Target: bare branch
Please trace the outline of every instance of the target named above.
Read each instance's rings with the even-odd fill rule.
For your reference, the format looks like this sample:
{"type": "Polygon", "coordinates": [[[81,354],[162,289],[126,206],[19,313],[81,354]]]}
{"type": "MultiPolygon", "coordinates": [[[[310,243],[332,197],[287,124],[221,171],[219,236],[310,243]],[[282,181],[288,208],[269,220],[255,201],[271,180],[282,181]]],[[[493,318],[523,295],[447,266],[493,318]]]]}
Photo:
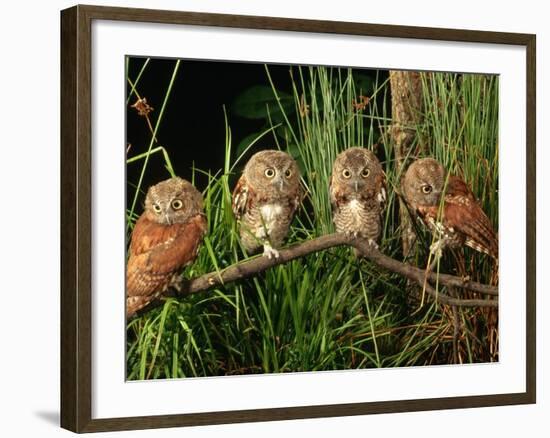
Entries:
{"type": "MultiPolygon", "coordinates": [[[[440,274],[433,272],[427,273],[423,270],[409,264],[401,262],[385,255],[362,239],[352,238],[340,233],[323,236],[302,242],[280,250],[278,259],[269,259],[263,256],[257,256],[237,263],[218,272],[212,272],[193,279],[184,281],[181,286],[179,292],[171,290],[164,296],[185,296],[190,294],[203,292],[233,282],[252,277],[273,267],[310,254],[338,246],[347,245],[358,249],[364,257],[379,266],[387,270],[401,275],[419,284],[436,301],[444,304],[461,307],[498,307],[498,299],[464,299],[452,297],[436,289],[434,285],[458,288],[487,295],[498,297],[498,287],[483,284],[447,274],[440,274]]],[[[155,306],[155,301],[150,305],[155,306]]]]}

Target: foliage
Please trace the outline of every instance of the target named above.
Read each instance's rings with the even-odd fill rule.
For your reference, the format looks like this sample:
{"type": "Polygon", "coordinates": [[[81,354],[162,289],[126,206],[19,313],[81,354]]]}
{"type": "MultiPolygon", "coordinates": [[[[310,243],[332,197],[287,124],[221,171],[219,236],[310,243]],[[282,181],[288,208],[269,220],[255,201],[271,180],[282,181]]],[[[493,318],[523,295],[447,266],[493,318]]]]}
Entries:
{"type": "MultiPolygon", "coordinates": [[[[453,324],[452,309],[429,301],[411,307],[406,279],[356,259],[349,248],[335,248],[279,266],[248,280],[178,300],[168,298],[163,305],[127,323],[127,378],[140,379],[406,366],[448,363],[452,362],[453,324]]],[[[266,86],[249,90],[237,99],[232,110],[240,115],[265,121],[264,129],[234,148],[227,118],[224,168],[213,174],[196,168],[193,172],[205,174],[209,182],[203,192],[209,230],[196,262],[182,273],[187,278],[224,268],[243,259],[231,206],[231,184],[262,137],[272,137],[274,147],[290,152],[299,161],[307,196],[290,232],[289,243],[316,237],[333,231],[327,188],[333,160],[343,148],[359,145],[374,150],[383,162],[390,194],[380,250],[395,258],[402,259],[396,192],[401,175],[395,165],[390,136],[389,85],[385,72],[361,73],[346,68],[291,67],[292,93],[279,92],[266,65],[266,86]]],[[[423,73],[423,125],[413,127],[418,131],[417,145],[426,140],[429,154],[441,160],[451,171],[465,177],[495,225],[498,217],[498,79],[494,76],[423,73]]],[[[460,311],[459,360],[471,363],[498,359],[495,316],[487,311],[472,309],[460,311]]],[[[439,269],[487,282],[495,280],[495,269],[486,257],[467,251],[446,256],[439,269]]],[[[153,127],[151,139],[144,152],[128,158],[128,166],[141,166],[143,176],[151,154],[162,153],[169,177],[173,173],[168,146],[161,147],[155,139],[163,116],[160,111],[153,127]]],[[[135,183],[135,196],[129,203],[127,218],[129,232],[137,216],[136,199],[142,189],[140,180],[135,183]]],[[[419,229],[420,243],[414,258],[421,267],[426,263],[427,236],[419,229]]],[[[177,74],[178,62],[166,93],[165,103],[177,74]]],[[[139,77],[131,85],[133,94],[139,87],[139,77]]]]}

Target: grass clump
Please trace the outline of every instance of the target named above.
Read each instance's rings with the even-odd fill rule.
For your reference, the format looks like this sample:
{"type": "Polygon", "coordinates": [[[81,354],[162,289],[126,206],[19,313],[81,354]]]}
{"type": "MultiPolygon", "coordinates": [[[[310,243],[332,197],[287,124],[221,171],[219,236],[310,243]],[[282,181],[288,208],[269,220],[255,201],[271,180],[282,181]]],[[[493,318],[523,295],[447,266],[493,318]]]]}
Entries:
{"type": "MultiPolygon", "coordinates": [[[[265,373],[413,366],[451,362],[453,337],[452,309],[430,302],[412,310],[406,296],[410,287],[400,275],[381,270],[369,262],[357,260],[349,248],[334,248],[278,266],[253,278],[178,300],[167,298],[163,305],[127,323],[127,376],[128,380],[265,373]]],[[[398,207],[395,191],[400,179],[389,133],[391,122],[388,75],[380,71],[366,78],[353,69],[322,67],[290,67],[291,93],[281,94],[266,65],[266,84],[272,92],[271,101],[260,108],[266,124],[264,129],[234,148],[228,117],[225,118],[224,167],[215,172],[193,168],[193,174],[207,179],[203,192],[209,229],[195,263],[182,273],[188,278],[225,268],[243,259],[231,206],[232,186],[250,154],[257,151],[258,141],[272,138],[273,147],[289,152],[299,163],[307,195],[291,228],[289,244],[333,232],[328,187],[332,164],[337,154],[349,146],[361,146],[374,150],[385,169],[388,185],[388,201],[380,250],[390,256],[402,260],[398,207]]],[[[423,116],[415,143],[469,183],[494,225],[498,221],[498,78],[493,76],[428,73],[422,74],[423,116]]],[[[460,361],[481,362],[498,359],[495,313],[477,309],[460,310],[460,361]]],[[[164,112],[160,111],[145,151],[128,158],[128,166],[141,166],[140,179],[135,184],[127,215],[128,233],[140,212],[137,199],[143,194],[142,180],[152,154],[161,154],[169,178],[173,173],[169,146],[158,144],[157,137],[164,112]]],[[[476,280],[489,283],[496,273],[485,257],[466,251],[446,255],[440,268],[446,272],[472,276],[476,280]]],[[[420,244],[413,258],[421,267],[426,260],[428,245],[420,244]]],[[[176,62],[162,109],[168,99],[180,65],[176,62]]],[[[146,62],[130,89],[136,94],[146,62]]],[[[425,243],[430,239],[418,230],[425,243]]],[[[266,102],[265,86],[260,97],[266,102]]]]}

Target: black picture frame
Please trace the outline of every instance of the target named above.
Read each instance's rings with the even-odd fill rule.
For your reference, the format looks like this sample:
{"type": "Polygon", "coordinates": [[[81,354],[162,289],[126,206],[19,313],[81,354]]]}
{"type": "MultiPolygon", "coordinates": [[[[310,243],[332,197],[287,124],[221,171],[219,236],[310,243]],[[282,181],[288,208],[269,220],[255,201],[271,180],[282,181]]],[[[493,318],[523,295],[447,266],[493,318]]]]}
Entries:
{"type": "Polygon", "coordinates": [[[61,11],[61,426],[75,432],[89,432],[265,421],[416,411],[536,403],[536,245],[535,240],[536,196],[536,158],[535,154],[536,110],[536,75],[535,71],[536,35],[523,34],[312,20],[105,7],[80,5],[61,11]],[[526,238],[526,392],[519,393],[344,404],[152,416],[92,419],[92,307],[91,274],[92,221],[91,90],[91,25],[94,20],[108,20],[289,31],[462,42],[472,42],[524,46],[526,50],[526,143],[527,147],[526,238]]]}

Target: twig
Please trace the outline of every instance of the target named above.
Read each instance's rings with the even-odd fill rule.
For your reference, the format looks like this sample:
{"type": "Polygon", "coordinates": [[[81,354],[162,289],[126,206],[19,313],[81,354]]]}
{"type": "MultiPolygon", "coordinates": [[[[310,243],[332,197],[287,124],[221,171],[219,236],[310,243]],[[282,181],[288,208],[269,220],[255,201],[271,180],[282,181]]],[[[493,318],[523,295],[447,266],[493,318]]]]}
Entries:
{"type": "MultiPolygon", "coordinates": [[[[359,250],[362,256],[385,269],[399,274],[423,286],[426,284],[426,292],[435,300],[443,304],[460,307],[498,307],[498,299],[468,299],[454,298],[435,289],[430,282],[437,281],[439,285],[463,289],[487,295],[498,296],[498,288],[447,274],[440,274],[433,272],[425,273],[425,271],[409,264],[401,262],[385,255],[362,239],[348,237],[344,234],[338,233],[323,236],[296,244],[279,251],[279,257],[275,259],[269,259],[263,256],[258,256],[239,262],[220,271],[208,273],[190,280],[184,280],[179,291],[170,290],[164,296],[179,297],[202,292],[237,281],[254,276],[271,268],[288,262],[292,260],[334,247],[345,245],[351,246],[359,250]]],[[[146,309],[150,309],[156,302],[152,302],[146,309]]]]}
{"type": "Polygon", "coordinates": [[[459,311],[457,306],[452,306],[453,324],[453,358],[454,364],[459,364],[459,344],[460,328],[459,311]]]}

